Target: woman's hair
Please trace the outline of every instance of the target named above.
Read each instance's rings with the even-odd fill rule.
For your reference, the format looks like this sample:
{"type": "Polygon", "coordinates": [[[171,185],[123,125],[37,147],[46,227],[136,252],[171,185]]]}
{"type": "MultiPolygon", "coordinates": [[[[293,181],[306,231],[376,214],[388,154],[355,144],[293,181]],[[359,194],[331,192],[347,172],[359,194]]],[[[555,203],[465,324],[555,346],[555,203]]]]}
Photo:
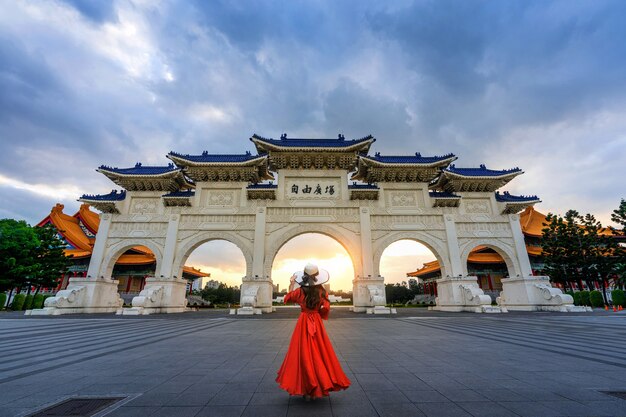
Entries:
{"type": "MultiPolygon", "coordinates": [[[[305,296],[305,303],[307,308],[311,310],[318,307],[322,298],[328,300],[328,297],[325,288],[321,285],[309,285],[307,286],[302,286],[301,288],[305,296]]],[[[303,282],[305,281],[303,278],[303,282]]]]}

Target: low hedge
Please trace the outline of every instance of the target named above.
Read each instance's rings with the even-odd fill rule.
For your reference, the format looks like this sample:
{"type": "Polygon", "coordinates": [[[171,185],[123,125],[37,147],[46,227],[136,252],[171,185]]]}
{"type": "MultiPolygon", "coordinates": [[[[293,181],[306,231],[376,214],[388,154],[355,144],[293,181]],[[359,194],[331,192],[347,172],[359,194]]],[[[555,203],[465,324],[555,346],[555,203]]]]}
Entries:
{"type": "Polygon", "coordinates": [[[591,305],[590,299],[590,295],[589,291],[581,291],[579,292],[578,292],[580,299],[580,304],[578,305],[589,306],[591,305]]]}
{"type": "Polygon", "coordinates": [[[3,292],[1,293],[0,294],[0,310],[4,309],[5,306],[7,301],[7,294],[3,292]]]}
{"type": "Polygon", "coordinates": [[[32,308],[35,309],[39,309],[43,308],[44,296],[43,294],[39,294],[39,293],[34,296],[33,301],[32,308]]]}
{"type": "Polygon", "coordinates": [[[23,294],[16,294],[13,299],[13,300],[11,304],[11,309],[15,311],[21,311],[23,308],[26,296],[23,294]]]}
{"type": "Polygon", "coordinates": [[[33,294],[27,294],[24,303],[22,310],[31,310],[33,305],[33,298],[34,298],[33,294]]]}
{"type": "Polygon", "coordinates": [[[618,306],[619,305],[623,307],[626,307],[626,295],[624,291],[620,289],[616,289],[611,292],[612,301],[614,306],[618,306]]]}
{"type": "Polygon", "coordinates": [[[580,300],[580,296],[579,292],[575,292],[571,291],[566,293],[571,296],[572,296],[574,305],[579,306],[581,305],[580,300]]]}
{"type": "Polygon", "coordinates": [[[604,306],[604,300],[601,292],[596,290],[594,290],[590,292],[589,296],[592,308],[593,307],[600,307],[604,306]]]}

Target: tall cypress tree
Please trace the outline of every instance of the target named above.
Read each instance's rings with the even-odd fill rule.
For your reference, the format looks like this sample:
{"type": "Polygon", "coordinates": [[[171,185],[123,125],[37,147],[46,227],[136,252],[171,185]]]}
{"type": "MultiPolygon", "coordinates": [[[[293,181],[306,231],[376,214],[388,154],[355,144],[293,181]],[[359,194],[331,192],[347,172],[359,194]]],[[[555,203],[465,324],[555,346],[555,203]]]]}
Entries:
{"type": "Polygon", "coordinates": [[[60,238],[56,229],[53,225],[49,224],[34,229],[39,240],[39,245],[36,251],[36,256],[38,260],[38,268],[36,272],[32,283],[36,288],[36,294],[41,288],[54,287],[58,284],[58,280],[66,273],[70,263],[70,259],[64,255],[64,250],[67,244],[60,238]]]}

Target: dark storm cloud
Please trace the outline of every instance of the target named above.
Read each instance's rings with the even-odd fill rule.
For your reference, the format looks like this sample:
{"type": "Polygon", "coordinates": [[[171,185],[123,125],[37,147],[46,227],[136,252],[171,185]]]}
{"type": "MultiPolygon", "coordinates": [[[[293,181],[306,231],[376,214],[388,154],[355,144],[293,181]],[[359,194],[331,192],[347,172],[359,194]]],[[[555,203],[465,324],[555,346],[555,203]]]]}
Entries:
{"type": "Polygon", "coordinates": [[[486,163],[499,169],[519,165],[529,173],[515,181],[510,188],[540,195],[551,209],[562,203],[588,211],[615,202],[625,164],[613,161],[616,176],[605,176],[603,188],[595,184],[606,158],[623,158],[625,146],[621,116],[626,108],[624,2],[535,2],[527,1],[471,2],[412,1],[398,2],[194,2],[166,1],[157,3],[122,0],[113,2],[48,1],[0,7],[0,176],[0,187],[19,182],[68,188],[72,183],[85,193],[105,193],[114,185],[92,170],[99,165],[129,166],[138,161],[164,165],[167,151],[231,153],[254,149],[248,139],[253,132],[277,138],[284,131],[291,137],[359,137],[371,133],[379,139],[371,150],[389,153],[458,154],[460,166],[486,163]],[[570,198],[575,193],[593,198],[570,198]]]}
{"type": "Polygon", "coordinates": [[[82,15],[96,23],[102,23],[106,21],[116,20],[116,15],[113,1],[89,0],[61,0],[65,3],[71,6],[80,12],[82,15]]]}

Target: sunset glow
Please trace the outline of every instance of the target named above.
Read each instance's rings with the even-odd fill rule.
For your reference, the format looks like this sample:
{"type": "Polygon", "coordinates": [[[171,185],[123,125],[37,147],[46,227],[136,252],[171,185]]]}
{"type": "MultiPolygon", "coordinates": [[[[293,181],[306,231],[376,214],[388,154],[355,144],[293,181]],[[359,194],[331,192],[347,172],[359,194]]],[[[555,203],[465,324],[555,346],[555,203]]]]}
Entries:
{"type": "MultiPolygon", "coordinates": [[[[295,272],[301,270],[309,262],[317,263],[319,267],[329,271],[331,290],[352,291],[352,281],[354,277],[354,267],[348,252],[334,239],[325,235],[314,233],[308,233],[296,237],[287,242],[279,251],[274,260],[271,272],[273,284],[278,284],[281,291],[287,288],[290,276],[295,272]]],[[[201,244],[188,258],[186,265],[211,273],[211,277],[205,278],[203,284],[210,279],[213,279],[231,286],[239,286],[246,273],[245,259],[240,249],[232,243],[222,240],[218,240],[201,244]]],[[[380,273],[385,279],[385,283],[397,283],[407,280],[406,273],[418,269],[425,263],[436,259],[430,250],[419,242],[408,240],[400,240],[388,246],[383,253],[380,264],[380,273]]]]}
{"type": "Polygon", "coordinates": [[[354,272],[352,261],[346,250],[335,240],[322,234],[308,233],[293,238],[282,247],[275,257],[272,269],[272,279],[274,284],[279,284],[281,291],[288,287],[290,277],[295,272],[303,269],[307,262],[316,263],[320,268],[328,270],[330,274],[330,284],[331,290],[338,290],[351,291],[354,272]]]}

